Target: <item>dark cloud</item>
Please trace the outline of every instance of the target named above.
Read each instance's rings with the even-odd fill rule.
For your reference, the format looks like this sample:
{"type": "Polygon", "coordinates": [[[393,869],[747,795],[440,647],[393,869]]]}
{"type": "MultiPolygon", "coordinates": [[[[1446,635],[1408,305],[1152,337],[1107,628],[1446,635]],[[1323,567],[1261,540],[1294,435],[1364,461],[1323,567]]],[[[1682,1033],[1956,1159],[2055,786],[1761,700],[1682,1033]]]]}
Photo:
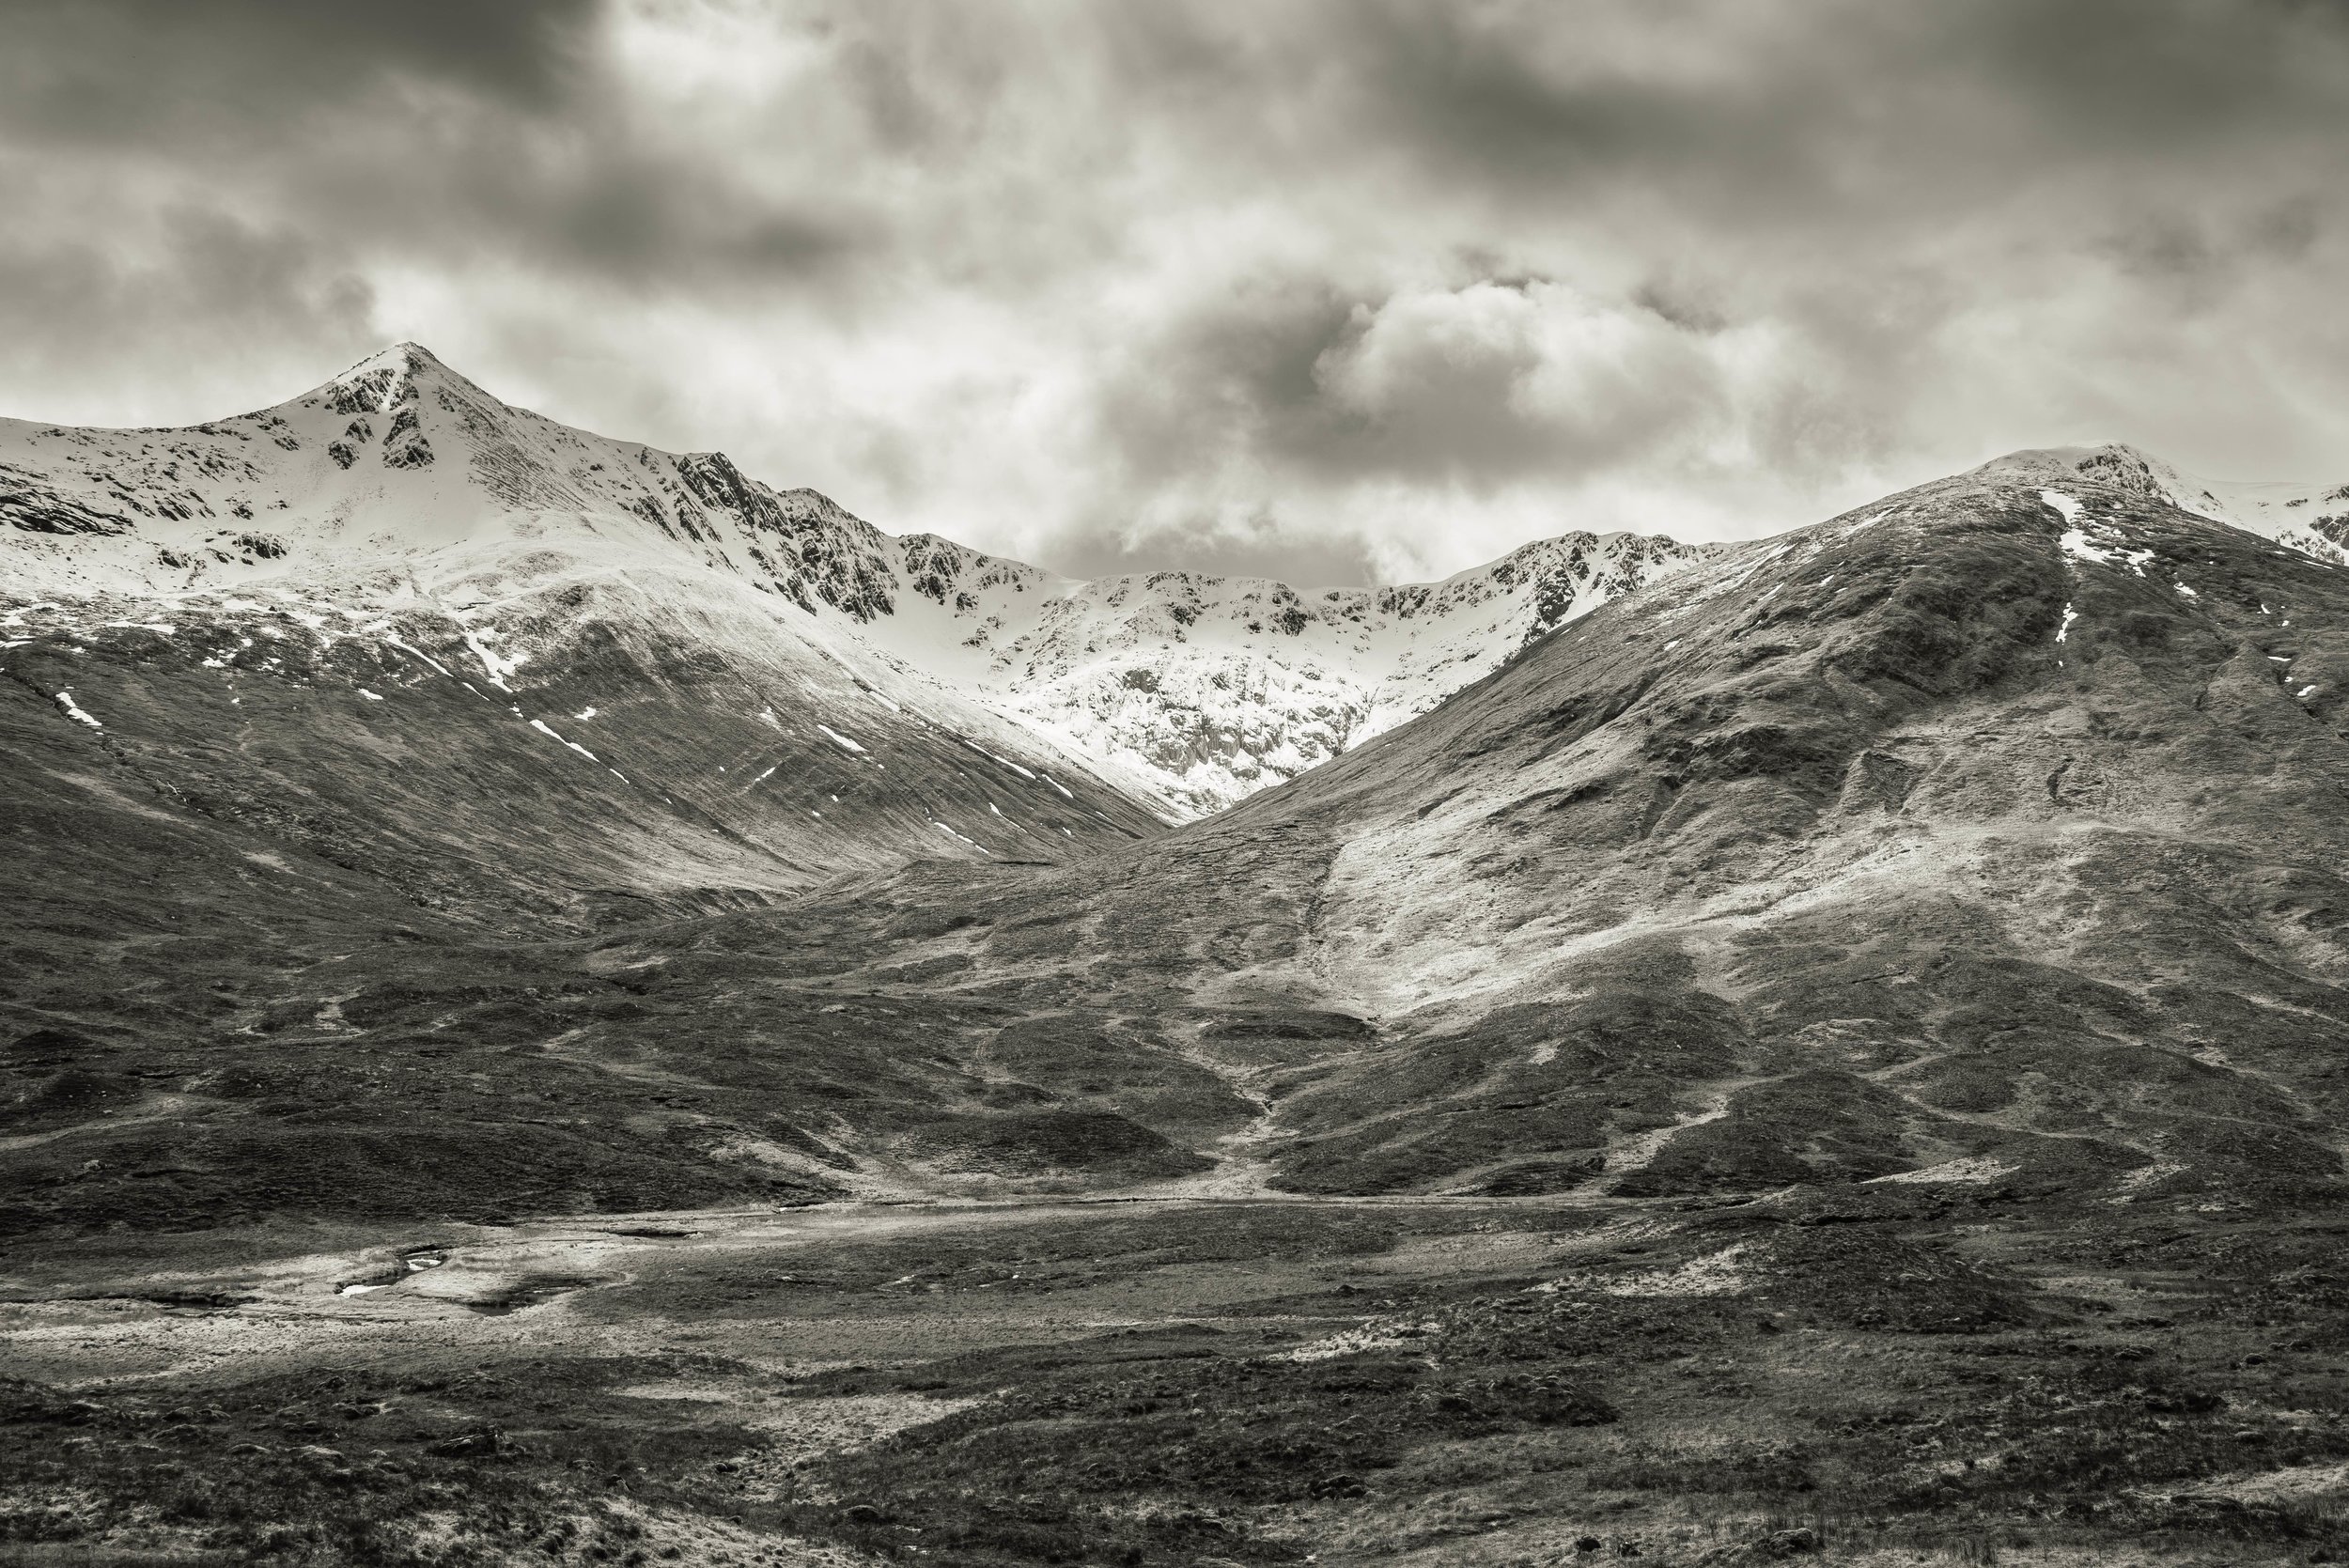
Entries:
{"type": "Polygon", "coordinates": [[[161,215],[152,254],[142,257],[82,241],[16,232],[0,241],[0,385],[42,388],[42,399],[0,409],[0,413],[66,420],[83,407],[101,422],[119,395],[124,365],[135,365],[150,379],[138,398],[152,418],[194,421],[237,411],[214,402],[254,372],[281,397],[319,379],[316,366],[357,357],[371,349],[372,289],[364,277],[297,233],[251,229],[217,213],[178,209],[161,215]]]}
{"type": "Polygon", "coordinates": [[[352,226],[388,225],[394,243],[418,235],[428,246],[456,240],[468,249],[500,251],[558,273],[595,277],[635,290],[674,290],[745,280],[762,286],[823,274],[879,239],[877,218],[848,201],[812,194],[781,199],[742,191],[725,169],[684,153],[632,147],[626,137],[603,132],[545,135],[515,126],[485,134],[482,155],[453,174],[414,178],[392,168],[374,185],[322,203],[348,208],[352,226]]]}
{"type": "Polygon", "coordinates": [[[1334,93],[1354,122],[1452,179],[1475,181],[1516,198],[1636,188],[1755,223],[1816,223],[1823,214],[1867,221],[1950,209],[2092,167],[2190,175],[2233,156],[2326,155],[2340,145],[2339,98],[2349,18],[2340,8],[2226,0],[1982,0],[1961,5],[1702,0],[1562,11],[1527,2],[1465,7],[1404,0],[1370,0],[1350,28],[1323,13],[1334,93]]]}
{"type": "Polygon", "coordinates": [[[1358,334],[1357,302],[1316,278],[1247,278],[1161,324],[1159,332],[1132,345],[1102,384],[1100,418],[1121,458],[1137,480],[1156,485],[1190,472],[1234,447],[1298,452],[1324,443],[1332,419],[1319,375],[1324,357],[1358,334]]]}
{"type": "Polygon", "coordinates": [[[1540,531],[1627,523],[1717,535],[1782,525],[2012,445],[2138,438],[2204,472],[2349,474],[2349,328],[2331,325],[2349,263],[2332,195],[2349,151],[2349,7],[2287,0],[985,0],[947,7],[892,0],[422,0],[400,7],[237,0],[23,0],[0,54],[2,401],[29,412],[70,388],[143,419],[159,385],[274,376],[313,353],[312,380],[371,338],[419,337],[481,380],[559,416],[681,446],[726,446],[756,473],[825,487],[889,526],[931,528],[1063,566],[1221,564],[1313,576],[1463,566],[1540,531]]]}
{"type": "Polygon", "coordinates": [[[161,133],[272,138],[293,131],[283,116],[342,106],[353,111],[386,80],[415,79],[446,84],[520,104],[549,107],[558,99],[576,35],[595,11],[594,0],[13,0],[7,20],[9,45],[0,53],[0,122],[11,134],[53,142],[127,143],[161,133]]]}
{"type": "Polygon", "coordinates": [[[1568,477],[1597,462],[1631,460],[1660,439],[1717,417],[1719,392],[1698,333],[1654,312],[1606,310],[1562,286],[1530,280],[1485,281],[1350,301],[1306,279],[1245,287],[1140,346],[1101,391],[1106,427],[1136,478],[1155,482],[1209,467],[1237,449],[1322,482],[1365,477],[1439,482],[1452,489],[1484,490],[1536,473],[1568,477]]]}

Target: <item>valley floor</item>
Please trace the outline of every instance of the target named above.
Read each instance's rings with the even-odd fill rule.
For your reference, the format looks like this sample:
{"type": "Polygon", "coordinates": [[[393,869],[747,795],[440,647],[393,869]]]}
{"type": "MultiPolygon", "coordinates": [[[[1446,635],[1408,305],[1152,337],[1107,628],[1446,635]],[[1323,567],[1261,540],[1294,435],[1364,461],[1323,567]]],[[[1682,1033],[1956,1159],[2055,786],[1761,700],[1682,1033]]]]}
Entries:
{"type": "Polygon", "coordinates": [[[1859,1200],[1797,1193],[1736,1203],[1590,1199],[1108,1199],[852,1203],[381,1229],[323,1224],[28,1244],[0,1279],[0,1562],[1378,1563],[2230,1563],[2326,1560],[2349,1545],[2349,1295],[2330,1272],[2340,1227],[2170,1205],[2085,1215],[1965,1179],[1859,1200]]]}

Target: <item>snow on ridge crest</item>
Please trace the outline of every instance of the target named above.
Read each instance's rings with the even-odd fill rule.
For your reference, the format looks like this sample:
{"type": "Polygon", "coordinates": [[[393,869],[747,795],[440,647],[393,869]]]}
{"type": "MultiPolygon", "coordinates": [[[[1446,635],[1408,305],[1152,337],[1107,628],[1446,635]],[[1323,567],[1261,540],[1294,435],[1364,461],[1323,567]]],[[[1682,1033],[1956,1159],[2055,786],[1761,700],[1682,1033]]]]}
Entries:
{"type": "MultiPolygon", "coordinates": [[[[1079,582],[928,534],[893,537],[815,490],[773,488],[750,477],[721,452],[676,454],[573,429],[497,399],[415,343],[396,343],[305,394],[270,409],[182,429],[110,432],[0,420],[0,595],[181,600],[275,581],[373,599],[397,583],[479,577],[521,591],[594,570],[624,581],[672,583],[711,571],[763,596],[776,616],[814,617],[1187,813],[1207,812],[1314,766],[1430,706],[1546,633],[1632,587],[1714,552],[1664,538],[1577,533],[1533,542],[1440,582],[1309,590],[1268,580],[1168,571],[1079,582]]],[[[485,628],[465,638],[494,691],[533,650],[485,628]]],[[[592,614],[625,613],[598,597],[592,614]]]]}

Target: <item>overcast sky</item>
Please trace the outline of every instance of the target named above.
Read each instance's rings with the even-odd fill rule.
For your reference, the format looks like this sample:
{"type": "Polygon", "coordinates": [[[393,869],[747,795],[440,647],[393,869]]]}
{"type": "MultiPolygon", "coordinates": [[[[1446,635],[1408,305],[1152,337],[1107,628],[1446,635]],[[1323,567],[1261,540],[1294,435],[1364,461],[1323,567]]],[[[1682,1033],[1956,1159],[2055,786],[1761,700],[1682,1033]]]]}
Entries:
{"type": "Polygon", "coordinates": [[[727,453],[770,483],[814,485],[893,533],[925,528],[1071,572],[1191,565],[1339,583],[1442,574],[1569,527],[1734,537],[1787,526],[2017,446],[2125,439],[2206,476],[2349,480],[2349,7],[2337,0],[12,0],[0,85],[0,412],[75,423],[185,423],[283,400],[385,343],[412,337],[502,397],[607,434],[727,453]]]}

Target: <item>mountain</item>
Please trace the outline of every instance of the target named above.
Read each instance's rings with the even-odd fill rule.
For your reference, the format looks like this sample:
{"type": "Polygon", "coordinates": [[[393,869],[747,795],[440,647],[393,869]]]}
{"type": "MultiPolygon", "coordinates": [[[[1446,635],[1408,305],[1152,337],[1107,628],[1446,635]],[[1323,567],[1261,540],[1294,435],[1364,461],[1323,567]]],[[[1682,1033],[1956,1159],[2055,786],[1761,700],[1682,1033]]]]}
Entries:
{"type": "Polygon", "coordinates": [[[51,593],[0,613],[0,765],[20,822],[8,1007],[28,1040],[23,1113],[49,1159],[132,1173],[147,1141],[179,1127],[176,1197],[114,1176],[19,1188],[14,1227],[245,1205],[651,1206],[746,1190],[982,1190],[1160,1179],[1303,1192],[1742,1191],[1791,1181],[1863,1182],[1968,1159],[2073,1188],[2121,1180],[2309,1185],[2331,1180],[2328,1089],[2299,1063],[2334,1029],[2335,563],[2208,518],[2223,498],[2124,448],[2022,453],[1803,531],[1696,558],[1662,541],[1553,541],[1433,588],[1329,595],[1175,574],[1076,585],[927,538],[893,540],[811,493],[770,491],[724,461],[601,441],[501,405],[417,349],[401,348],[278,410],[183,432],[6,428],[11,571],[51,593]],[[1265,729],[1262,751],[1136,752],[1243,670],[1221,723],[1327,706],[1330,762],[1171,835],[1143,803],[1189,779],[1194,806],[1320,754],[1265,729]],[[366,1179],[251,1189],[282,1139],[315,1151],[324,1116],[366,1179]]]}
{"type": "Polygon", "coordinates": [[[1717,555],[1569,620],[1424,713],[1206,820],[1162,831],[1099,781],[1058,774],[1063,852],[908,859],[887,815],[1004,784],[944,722],[950,698],[796,604],[637,551],[599,580],[576,514],[544,571],[590,597],[459,599],[472,577],[513,594],[512,528],[414,555],[388,628],[239,584],[171,626],[106,626],[95,597],[8,652],[0,719],[6,827],[0,1028],[0,1535],[35,1556],[338,1562],[1370,1563],[2313,1562],[2349,1551],[2341,1157],[2349,989],[2348,568],[2178,505],[2134,476],[2035,453],[1717,555]],[[801,800],[856,799],[861,862],[825,875],[785,811],[726,817],[705,725],[772,710],[801,800]],[[623,783],[585,711],[625,691],[623,783]],[[623,787],[668,798],[619,819],[623,787]]]}
{"type": "MultiPolygon", "coordinates": [[[[378,1204],[393,1212],[708,1201],[729,1194],[836,1191],[856,1159],[827,1145],[842,1102],[884,1106],[909,1130],[961,1112],[960,1067],[910,1068],[900,1057],[921,1017],[766,1015],[746,989],[739,1015],[698,990],[688,1017],[643,1000],[670,980],[666,964],[619,964],[583,982],[570,967],[619,931],[773,903],[909,863],[1071,862],[1163,830],[1159,774],[1059,737],[972,675],[965,623],[1019,644],[1019,603],[1056,601],[1055,669],[1091,670],[1071,628],[1177,598],[1174,585],[1067,584],[930,539],[893,540],[813,493],[770,490],[717,455],[673,455],[574,431],[497,401],[415,346],[401,346],[278,408],[185,430],[100,431],[0,423],[0,782],[17,836],[0,887],[15,918],[0,969],[15,1088],[8,1136],[32,1140],[10,1172],[11,1228],[137,1213],[161,1225],[229,1212],[378,1204]],[[749,1061],[691,1086],[570,1055],[593,1019],[655,1021],[749,1061]],[[822,1059],[763,1054],[777,1027],[822,1059]],[[646,1142],[645,1094],[678,1100],[646,1142]]],[[[1203,683],[1322,645],[1344,614],[1299,612],[1287,589],[1195,580],[1182,591],[1215,660],[1183,665],[1203,683]]],[[[1566,545],[1550,564],[1538,546],[1467,584],[1362,610],[1522,642],[1512,617],[1566,614],[1555,584],[1589,575],[1594,559],[1566,545]]],[[[1188,1169],[1201,1157],[1122,1122],[1133,1141],[1120,1169],[1188,1169]]],[[[1230,1094],[1211,1073],[1175,1074],[1218,1106],[1230,1094]]]]}
{"type": "Polygon", "coordinates": [[[391,877],[427,907],[486,901],[561,918],[570,904],[691,899],[698,888],[786,892],[914,856],[1031,856],[1158,829],[1156,815],[1070,751],[875,651],[848,629],[894,592],[881,536],[809,492],[776,493],[743,479],[721,455],[675,456],[585,435],[497,402],[420,349],[404,345],[279,408],[187,430],[93,431],[0,424],[0,670],[37,723],[23,755],[103,770],[213,820],[258,828],[292,847],[391,877]]]}
{"type": "Polygon", "coordinates": [[[1714,553],[1718,548],[1628,534],[1572,534],[1537,541],[1439,582],[1358,589],[1299,590],[1278,582],[1172,571],[1072,582],[923,536],[905,542],[911,590],[952,616],[942,629],[934,611],[877,615],[865,634],[914,663],[1144,781],[1184,818],[1208,814],[1308,769],[1430,707],[1536,639],[1614,597],[1714,553]]]}
{"type": "MultiPolygon", "coordinates": [[[[692,614],[706,597],[736,606],[739,636],[799,641],[898,702],[941,689],[963,697],[952,724],[974,729],[971,706],[989,709],[1059,767],[1083,767],[1162,815],[1194,816],[1314,766],[1431,705],[1546,631],[1616,594],[1707,553],[1663,538],[1579,534],[1535,543],[1439,583],[1306,593],[1268,581],[1169,573],[1078,582],[926,535],[892,538],[813,490],[776,490],[745,476],[721,453],[677,455],[574,430],[499,401],[413,344],[399,344],[283,406],[186,429],[102,431],[0,420],[0,595],[103,604],[110,619],[216,614],[226,598],[261,588],[328,598],[370,620],[402,585],[413,602],[486,605],[518,584],[635,590],[692,614]]],[[[475,644],[544,670],[563,622],[544,615],[528,628],[477,626],[459,663],[480,664],[475,644]]]]}
{"type": "Polygon", "coordinates": [[[2099,446],[2030,449],[1995,459],[1977,473],[2024,478],[2036,475],[2057,483],[2084,478],[2242,528],[2323,560],[2349,563],[2349,486],[2212,480],[2189,477],[2160,458],[2125,444],[2109,443],[2099,446]]]}
{"type": "MultiPolygon", "coordinates": [[[[241,1140],[204,1157],[180,1130],[178,1194],[106,1178],[21,1193],[15,1226],[112,1212],[137,1191],[149,1216],[252,1203],[253,1149],[331,1120],[364,1182],[278,1188],[273,1203],[650,1206],[766,1181],[826,1190],[982,1192],[1160,1179],[1237,1192],[1758,1194],[1783,1187],[1992,1181],[2104,1198],[2329,1191],[2338,1174],[2330,1050],[2348,1025],[2337,653],[2349,615],[2342,569],[2116,484],[1990,471],[1943,481],[1703,564],[1569,623],[1425,715],[1215,817],[1171,833],[1096,834],[1078,859],[894,862],[786,902],[677,898],[661,922],[572,936],[518,893],[385,902],[436,876],[554,896],[538,867],[580,865],[574,796],[529,797],[521,775],[433,820],[428,800],[306,800],[280,753],[202,742],[229,720],[191,711],[175,768],[154,775],[150,713],[194,706],[95,642],[18,676],[10,798],[29,803],[13,1011],[108,1066],[123,1116],[88,1124],[61,1101],[44,1159],[132,1172],[166,1116],[241,1140]],[[531,1110],[527,1170],[478,1156],[531,1110]],[[425,1111],[431,1142],[368,1130],[425,1111]],[[215,1041],[241,1037],[230,1090],[215,1041]]],[[[235,678],[270,704],[337,705],[300,731],[392,755],[374,717],[411,705],[497,721],[507,741],[614,792],[630,788],[455,678],[338,641],[412,682],[378,706],[313,667],[235,678]]],[[[611,852],[689,862],[683,817],[667,839],[604,840],[611,852]]],[[[926,779],[961,744],[933,732],[926,779]]],[[[177,638],[124,628],[145,651],[177,638]]]]}
{"type": "MultiPolygon", "coordinates": [[[[2181,1195],[2239,1206],[2338,1193],[2344,1110],[2332,1063],[2349,1032],[2349,582],[2340,567],[2076,469],[2060,489],[2039,465],[2003,465],[1913,489],[1819,525],[1739,549],[1574,622],[1428,714],[1286,785],[1174,834],[1112,851],[1080,871],[947,878],[915,867],[859,891],[719,920],[696,947],[758,957],[783,984],[815,984],[877,1006],[917,973],[931,1002],[960,994],[1018,997],[1066,1042],[1115,1040],[1125,1058],[1207,1061],[1262,1112],[1224,1113],[1224,1178],[1247,1189],[1360,1192],[1759,1195],[1796,1184],[1854,1198],[2032,1189],[2109,1203],[2181,1195]],[[847,945],[873,944],[870,969],[817,982],[784,981],[847,945]]],[[[987,1056],[996,1069],[1066,1094],[1034,1056],[987,1056]]]]}

